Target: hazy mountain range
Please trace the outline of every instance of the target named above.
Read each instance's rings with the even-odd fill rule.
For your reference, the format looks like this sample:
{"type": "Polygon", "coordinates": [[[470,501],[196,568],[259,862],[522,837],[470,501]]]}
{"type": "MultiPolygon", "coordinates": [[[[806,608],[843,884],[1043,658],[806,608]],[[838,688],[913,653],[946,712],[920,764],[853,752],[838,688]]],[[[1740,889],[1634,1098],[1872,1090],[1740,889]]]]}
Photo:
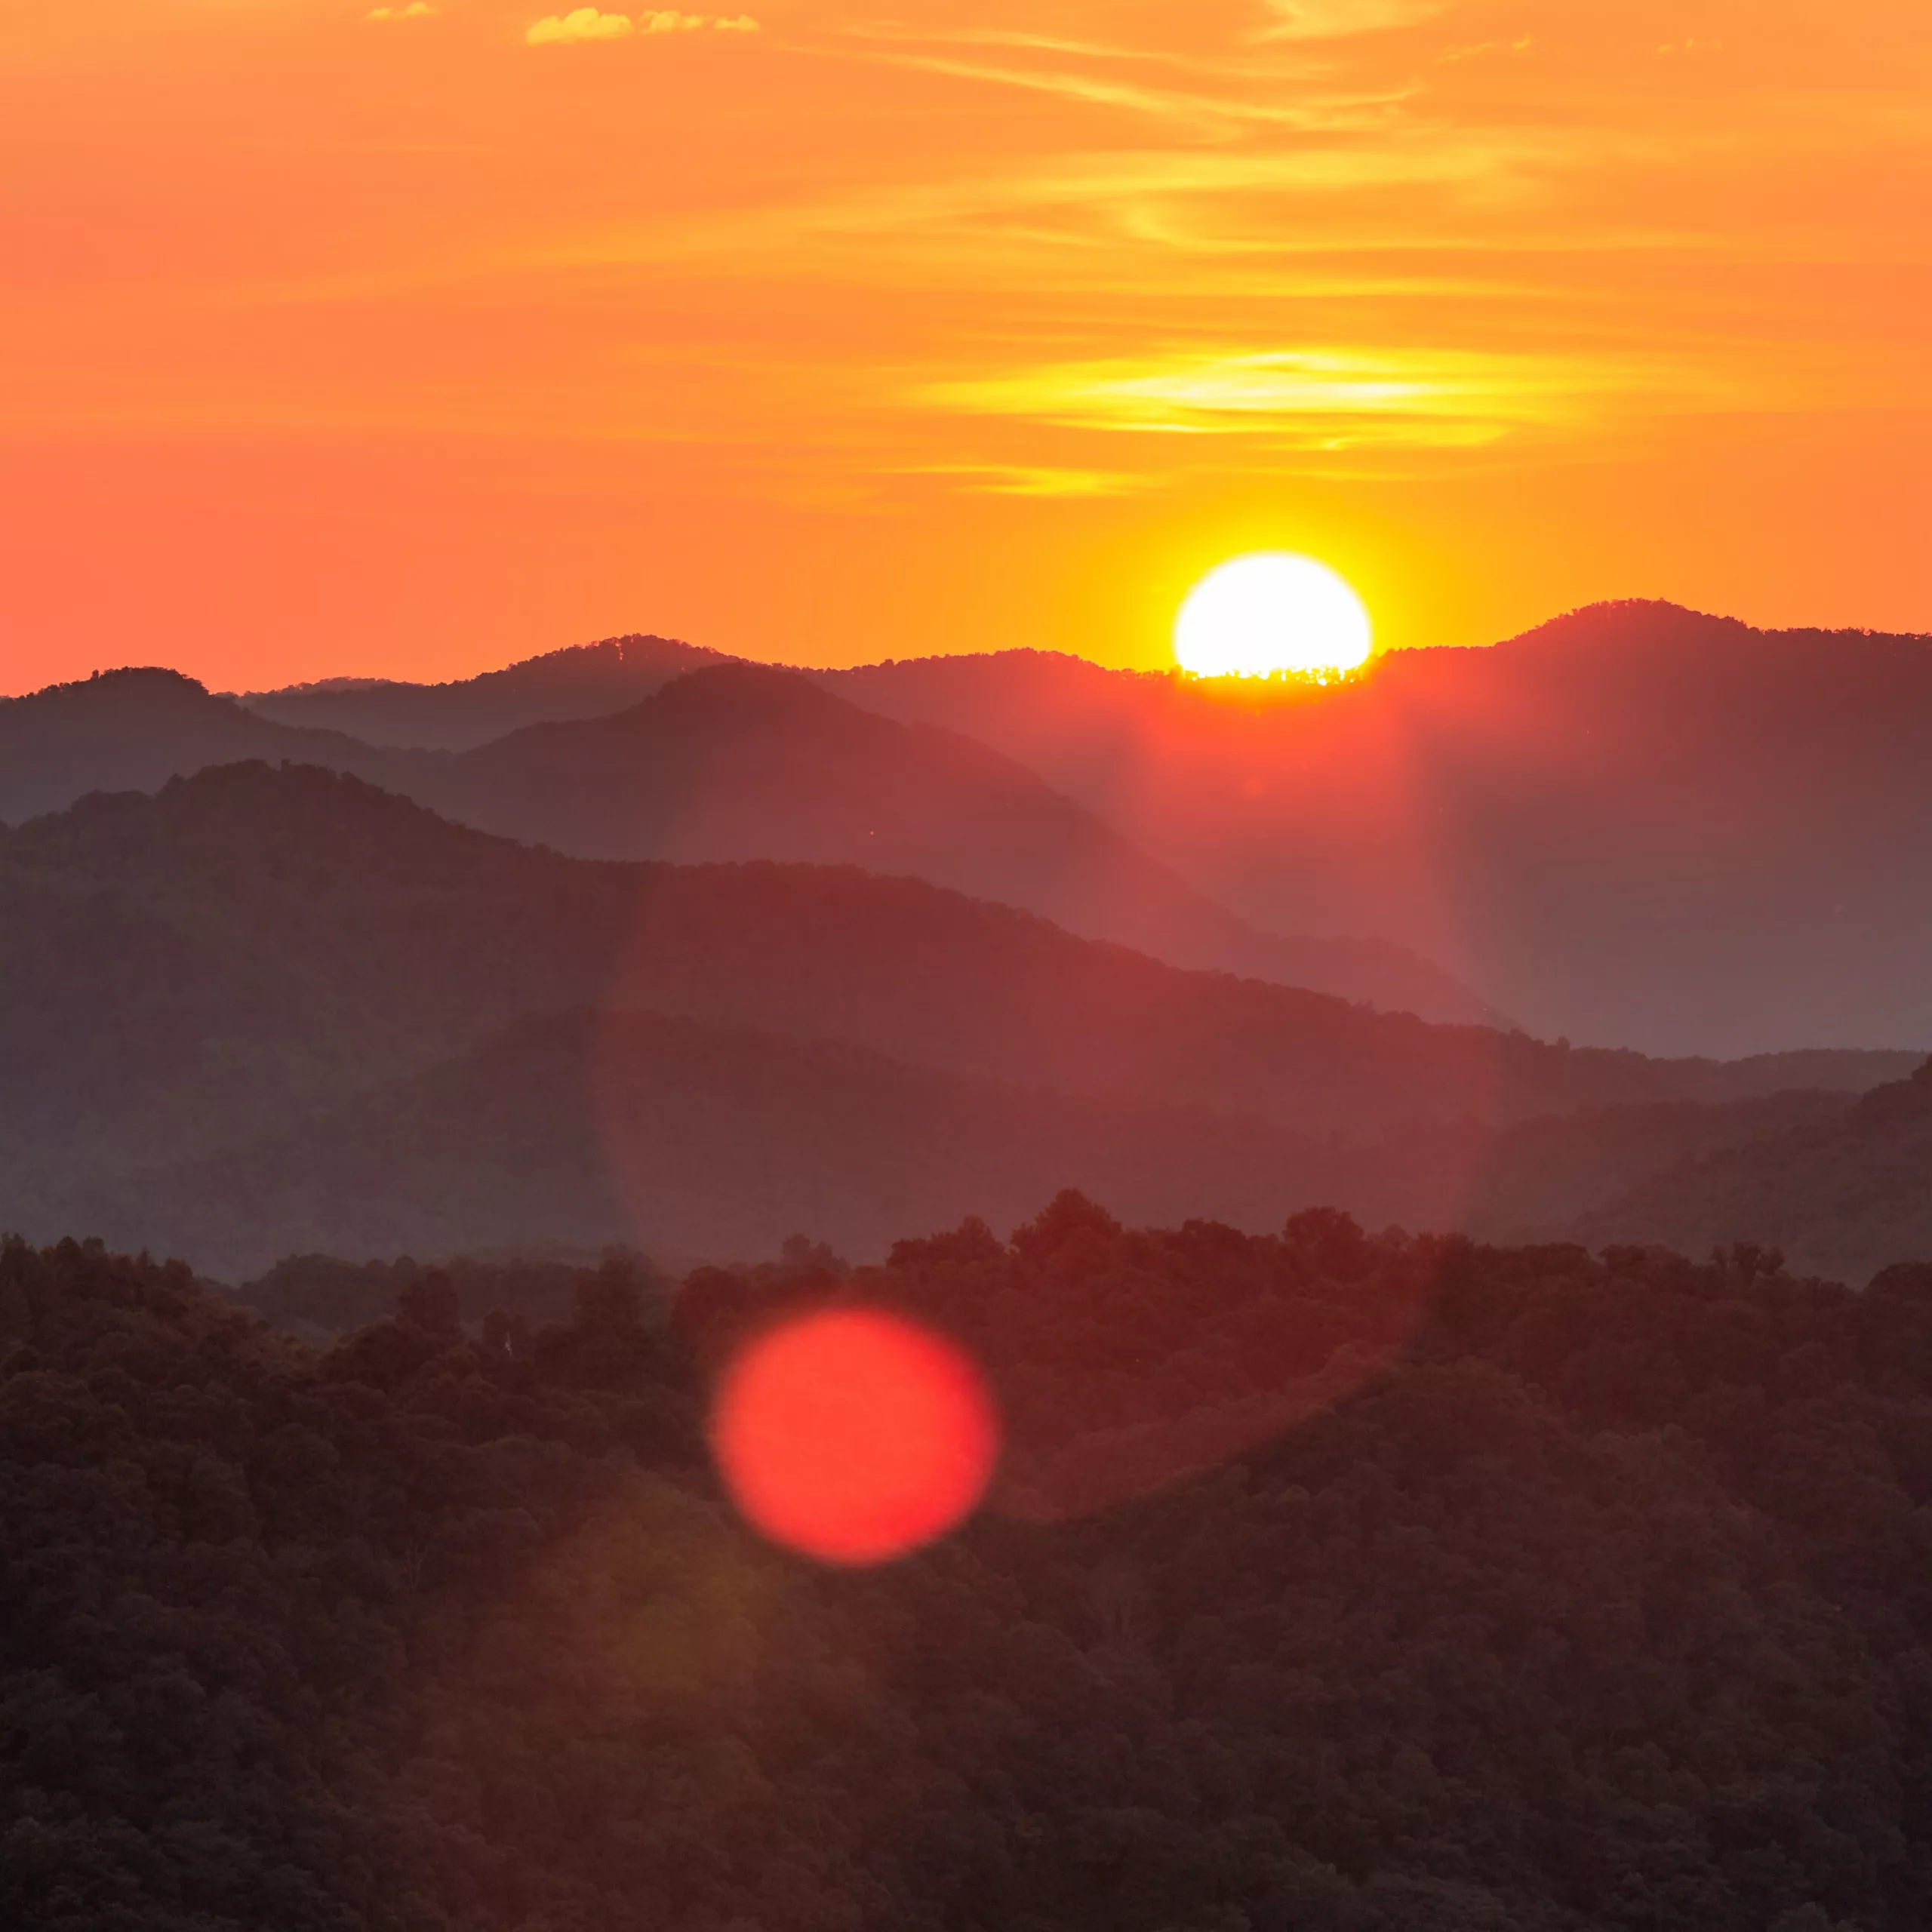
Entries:
{"type": "Polygon", "coordinates": [[[1367,1221],[1601,1241],[1779,1241],[1806,1266],[1855,1277],[1929,1247],[1920,1048],[1932,1035],[1932,645],[1921,639],[1764,632],[1650,605],[1586,611],[1490,651],[1404,653],[1341,688],[1225,693],[1026,652],[806,675],[651,638],[617,639],[441,687],[355,681],[232,699],[164,669],[119,671],[0,704],[1,1223],[49,1235],[82,1227],[242,1272],[301,1247],[358,1254],[636,1240],[665,1254],[759,1254],[797,1230],[859,1254],[971,1213],[1009,1225],[1072,1184],[1134,1220],[1270,1226],[1304,1205],[1340,1204],[1367,1221]],[[1660,1038],[1728,1051],[1768,1038],[1783,1053],[1657,1057],[1627,1047],[1660,1038]],[[1426,945],[1476,974],[1471,986],[1379,931],[1426,945]]]}
{"type": "MultiPolygon", "coordinates": [[[[1034,652],[903,660],[814,675],[823,687],[879,715],[943,728],[1004,755],[1254,928],[1313,935],[1377,935],[1431,960],[1534,1032],[1667,1053],[1742,1054],[1813,1044],[1932,1047],[1932,896],[1923,887],[1932,835],[1932,639],[1853,632],[1765,631],[1660,603],[1592,606],[1490,648],[1392,653],[1363,679],[1328,689],[1243,694],[1034,652]]],[[[671,660],[650,654],[630,672],[603,645],[553,654],[463,685],[390,688],[386,703],[417,706],[416,742],[473,745],[472,715],[499,729],[557,718],[560,703],[621,709],[671,660]]],[[[355,715],[293,693],[252,700],[263,716],[355,730],[355,715]]],[[[402,734],[385,714],[368,735],[402,734]]]]}
{"type": "Polygon", "coordinates": [[[266,692],[238,694],[238,700],[266,719],[294,726],[340,731],[377,746],[463,751],[532,724],[606,715],[634,703],[690,671],[730,661],[725,654],[655,635],[629,635],[559,651],[464,680],[426,685],[386,679],[347,678],[266,692]]]}
{"type": "Polygon", "coordinates": [[[1110,672],[1075,660],[1025,653],[886,664],[827,675],[832,688],[906,720],[939,718],[1026,763],[1236,912],[1269,924],[1291,908],[1301,930],[1377,931],[1440,961],[1534,1032],[1672,1052],[1744,1053],[1805,1044],[1932,1045],[1932,638],[1850,632],[1764,631],[1657,603],[1594,606],[1491,648],[1392,653],[1358,683],[1244,703],[1182,679],[1110,672]]]}
{"type": "Polygon", "coordinates": [[[796,1229],[866,1251],[908,1226],[1021,1213],[1063,1184],[1086,1185],[1131,1215],[1191,1212],[1269,1224],[1311,1201],[1338,1201],[1375,1218],[1536,1221],[1602,1201],[1669,1161],[1773,1129],[1828,1120],[1850,1094],[1911,1070],[1910,1056],[1823,1053],[1725,1064],[1549,1045],[1519,1035],[1377,1013],[1315,992],[1183,970],[920,881],[776,863],[692,866],[577,860],[457,826],[349,776],[259,763],[216,768],[146,795],[99,795],[0,836],[0,1193],[28,1232],[82,1225],[127,1244],[190,1249],[215,1269],[244,1269],[303,1245],[361,1250],[633,1238],[672,1252],[759,1252],[796,1229]],[[1794,1088],[1840,1090],[1836,1097],[1772,1100],[1794,1088]]]}
{"type": "MultiPolygon", "coordinates": [[[[530,725],[461,753],[372,745],[334,731],[280,722],[169,671],[125,670],[0,705],[0,817],[14,821],[60,808],[92,790],[152,789],[168,777],[240,759],[296,761],[358,774],[470,824],[581,857],[854,863],[881,874],[913,876],[1041,913],[1075,932],[1131,945],[1177,964],[1249,974],[1432,1018],[1497,1023],[1498,1012],[1439,968],[1384,940],[1291,937],[1246,924],[1011,759],[937,726],[903,724],[828,694],[801,675],[771,667],[724,663],[672,681],[655,657],[643,668],[588,646],[592,677],[531,678],[531,705],[619,690],[623,675],[655,678],[655,693],[605,716],[530,725]]],[[[380,687],[383,702],[401,705],[407,694],[458,706],[456,723],[476,714],[466,687],[380,687]]],[[[494,688],[484,696],[499,711],[508,700],[494,688]]]]}

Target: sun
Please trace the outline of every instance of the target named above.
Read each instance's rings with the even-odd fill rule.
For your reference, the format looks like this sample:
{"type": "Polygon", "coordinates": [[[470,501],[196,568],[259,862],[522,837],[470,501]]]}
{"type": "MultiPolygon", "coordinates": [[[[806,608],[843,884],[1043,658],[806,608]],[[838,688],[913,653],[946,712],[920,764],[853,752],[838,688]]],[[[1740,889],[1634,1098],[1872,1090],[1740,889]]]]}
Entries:
{"type": "Polygon", "coordinates": [[[1370,617],[1358,595],[1339,574],[1315,558],[1289,552],[1262,552],[1235,558],[1212,571],[1189,593],[1177,616],[1174,633],[1175,657],[1185,670],[1198,677],[1265,677],[1278,672],[1317,673],[1352,670],[1367,661],[1373,643],[1370,617]]]}

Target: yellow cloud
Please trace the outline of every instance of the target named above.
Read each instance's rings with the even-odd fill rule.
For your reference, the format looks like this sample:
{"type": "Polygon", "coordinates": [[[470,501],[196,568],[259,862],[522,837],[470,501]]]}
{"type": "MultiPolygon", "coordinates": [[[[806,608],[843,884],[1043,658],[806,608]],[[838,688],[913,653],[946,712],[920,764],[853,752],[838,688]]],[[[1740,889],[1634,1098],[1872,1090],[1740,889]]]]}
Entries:
{"type": "Polygon", "coordinates": [[[1210,131],[1224,127],[1257,126],[1300,131],[1326,124],[1329,117],[1321,109],[1303,101],[1258,101],[1145,86],[1137,83],[1061,69],[1001,66],[944,56],[891,52],[872,56],[884,64],[1067,99],[1086,105],[1121,108],[1210,131]]]}
{"type": "Polygon", "coordinates": [[[913,401],[968,412],[1023,416],[1067,428],[1198,436],[1232,434],[1261,438],[1278,447],[1330,451],[1362,447],[1469,448],[1491,444],[1518,430],[1573,427],[1592,417],[1604,398],[1644,393],[1660,401],[1684,384],[1663,368],[1623,360],[1446,350],[1315,347],[1285,351],[1180,351],[1162,355],[1055,365],[982,377],[929,383],[913,392],[913,401]]]}
{"type": "Polygon", "coordinates": [[[904,466],[895,473],[906,475],[958,478],[962,488],[974,494],[1055,497],[1120,495],[1144,486],[1145,479],[1124,473],[1035,466],[958,463],[934,463],[904,466]]]}
{"type": "Polygon", "coordinates": [[[532,23],[525,33],[525,43],[533,45],[565,44],[624,38],[633,33],[633,23],[627,15],[602,13],[595,6],[586,5],[565,14],[546,17],[532,23]]]}
{"type": "Polygon", "coordinates": [[[377,22],[400,21],[435,17],[439,11],[436,6],[426,3],[427,0],[408,0],[408,4],[399,6],[378,5],[364,16],[367,21],[377,22]]]}
{"type": "MultiPolygon", "coordinates": [[[[760,23],[749,15],[727,17],[685,13],[672,8],[641,12],[634,18],[621,14],[601,12],[594,6],[586,5],[564,15],[547,17],[533,23],[526,31],[525,41],[533,45],[614,39],[636,35],[651,35],[693,32],[709,27],[721,32],[757,32],[760,23]]],[[[410,12],[434,10],[412,5],[410,12]]]]}

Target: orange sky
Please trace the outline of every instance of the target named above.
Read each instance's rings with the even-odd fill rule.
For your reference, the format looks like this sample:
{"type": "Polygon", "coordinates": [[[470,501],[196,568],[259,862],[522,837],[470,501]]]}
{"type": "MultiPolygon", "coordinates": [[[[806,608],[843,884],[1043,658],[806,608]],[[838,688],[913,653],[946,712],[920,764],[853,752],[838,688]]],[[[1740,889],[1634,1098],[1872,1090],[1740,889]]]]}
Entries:
{"type": "Polygon", "coordinates": [[[223,687],[353,672],[448,677],[599,634],[650,629],[752,654],[822,663],[1031,643],[1154,665],[1185,585],[1226,553],[1268,544],[1315,551],[1358,582],[1388,644],[1484,641],[1598,597],[1659,595],[1761,621],[1932,629],[1932,9],[1922,0],[912,0],[891,7],[747,0],[748,14],[586,13],[545,30],[543,0],[448,0],[372,14],[364,0],[23,0],[0,40],[0,688],[14,691],[120,662],[172,662],[223,687]]]}

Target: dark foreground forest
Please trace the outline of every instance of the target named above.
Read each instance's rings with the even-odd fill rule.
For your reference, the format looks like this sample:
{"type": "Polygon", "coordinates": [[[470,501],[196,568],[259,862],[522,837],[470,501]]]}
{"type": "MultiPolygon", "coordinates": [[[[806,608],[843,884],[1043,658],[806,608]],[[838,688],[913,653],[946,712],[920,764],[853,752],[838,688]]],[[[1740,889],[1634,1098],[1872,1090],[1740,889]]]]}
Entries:
{"type": "Polygon", "coordinates": [[[72,1243],[0,1252],[0,1924],[80,1932],[679,1927],[679,1932],[1918,1932],[1932,1906],[1932,1267],[1892,1268],[1863,1292],[1788,1277],[1776,1256],[1740,1247],[1700,1263],[1653,1249],[1500,1248],[1361,1231],[1321,1211],[1259,1238],[1210,1224],[1131,1232],[1069,1195],[1005,1242],[971,1223],[850,1278],[823,1253],[663,1288],[621,1256],[573,1278],[567,1320],[470,1307],[448,1277],[408,1270],[396,1311],[322,1352],[261,1327],[189,1272],[72,1243]],[[979,1354],[1005,1411],[1009,1454],[988,1508],[949,1542],[873,1572],[819,1571],[757,1543],[716,1494],[703,1448],[706,1378],[774,1309],[854,1295],[915,1311],[979,1354]]]}

